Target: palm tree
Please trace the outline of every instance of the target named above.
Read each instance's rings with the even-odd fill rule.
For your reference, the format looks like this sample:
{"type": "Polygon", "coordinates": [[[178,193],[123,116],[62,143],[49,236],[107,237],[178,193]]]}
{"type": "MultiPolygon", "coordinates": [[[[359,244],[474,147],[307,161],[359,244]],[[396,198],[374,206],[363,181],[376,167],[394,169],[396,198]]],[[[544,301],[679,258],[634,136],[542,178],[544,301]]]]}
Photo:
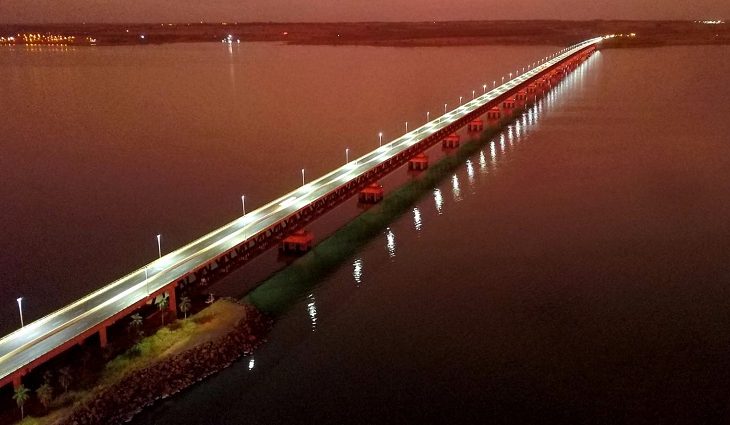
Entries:
{"type": "Polygon", "coordinates": [[[159,311],[160,309],[161,315],[162,324],[164,327],[164,320],[166,311],[169,305],[169,298],[167,294],[166,294],[158,298],[157,304],[159,311]]]}
{"type": "Polygon", "coordinates": [[[43,374],[43,379],[44,383],[48,383],[49,384],[51,383],[53,378],[53,374],[51,370],[46,370],[43,374]]]}
{"type": "Polygon", "coordinates": [[[49,407],[53,398],[53,389],[51,385],[46,382],[39,387],[36,391],[36,394],[40,402],[44,407],[47,411],[49,407]]]}
{"type": "Polygon", "coordinates": [[[30,390],[22,384],[17,388],[16,387],[13,397],[21,411],[21,418],[24,418],[24,405],[26,401],[30,398],[30,390]]]}
{"type": "Polygon", "coordinates": [[[187,313],[191,308],[192,307],[190,298],[186,296],[185,296],[181,298],[181,300],[179,306],[180,312],[181,310],[184,314],[185,320],[187,317],[187,313]]]}
{"type": "Polygon", "coordinates": [[[59,370],[58,380],[65,393],[70,386],[72,381],[72,376],[70,368],[68,366],[59,370]]]}

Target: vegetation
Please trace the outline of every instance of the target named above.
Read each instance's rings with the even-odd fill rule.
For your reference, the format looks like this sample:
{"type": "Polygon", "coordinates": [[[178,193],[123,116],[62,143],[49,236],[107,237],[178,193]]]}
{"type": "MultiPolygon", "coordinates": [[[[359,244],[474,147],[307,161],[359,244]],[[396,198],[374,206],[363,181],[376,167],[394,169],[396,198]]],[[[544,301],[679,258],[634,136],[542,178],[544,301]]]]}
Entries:
{"type": "Polygon", "coordinates": [[[192,306],[192,304],[190,298],[186,296],[185,296],[181,298],[179,305],[179,307],[180,311],[184,313],[184,318],[187,319],[187,314],[190,310],[192,306]]]}
{"type": "Polygon", "coordinates": [[[163,327],[164,325],[165,315],[167,310],[169,306],[169,296],[166,294],[163,295],[158,297],[156,301],[157,306],[160,311],[161,315],[161,321],[163,327]]]}
{"type": "Polygon", "coordinates": [[[67,366],[60,369],[58,379],[59,383],[63,389],[64,392],[67,392],[73,380],[70,367],[67,366]]]}
{"type": "Polygon", "coordinates": [[[24,406],[30,397],[30,390],[22,384],[17,388],[15,389],[14,393],[13,398],[16,402],[17,405],[21,411],[21,418],[25,418],[24,411],[24,406]]]}
{"type": "MultiPolygon", "coordinates": [[[[66,366],[58,371],[58,383],[64,392],[54,398],[50,374],[43,374],[49,379],[34,392],[46,409],[47,414],[40,418],[24,417],[23,405],[29,400],[31,391],[21,385],[13,397],[21,410],[21,414],[24,418],[19,425],[45,425],[52,424],[69,413],[70,409],[93,396],[99,390],[114,384],[131,372],[150,366],[164,358],[184,351],[224,335],[231,331],[238,322],[246,318],[246,307],[234,302],[221,300],[187,319],[162,328],[153,334],[140,340],[131,348],[107,363],[100,375],[95,376],[92,387],[76,391],[68,391],[72,383],[72,369],[66,366]]],[[[131,324],[137,320],[132,319],[130,327],[138,326],[131,324]]]]}
{"type": "Polygon", "coordinates": [[[47,411],[50,405],[53,399],[53,389],[49,382],[44,382],[36,391],[36,395],[43,406],[47,411]]]}

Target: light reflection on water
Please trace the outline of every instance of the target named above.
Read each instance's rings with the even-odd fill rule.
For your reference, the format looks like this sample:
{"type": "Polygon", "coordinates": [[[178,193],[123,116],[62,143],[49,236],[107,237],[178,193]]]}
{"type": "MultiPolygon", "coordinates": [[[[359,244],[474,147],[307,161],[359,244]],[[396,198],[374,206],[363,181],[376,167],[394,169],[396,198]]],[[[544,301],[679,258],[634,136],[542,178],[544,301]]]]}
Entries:
{"type": "Polygon", "coordinates": [[[362,283],[363,271],[363,261],[360,257],[353,262],[353,278],[357,287],[362,283]]]}
{"type": "Polygon", "coordinates": [[[461,195],[461,191],[458,177],[455,173],[452,177],[452,191],[453,197],[456,202],[460,202],[462,199],[461,195]]]}
{"type": "Polygon", "coordinates": [[[414,206],[413,210],[413,214],[414,226],[415,230],[420,232],[422,228],[422,223],[421,212],[419,208],[414,206]]]}
{"type": "Polygon", "coordinates": [[[307,298],[308,299],[307,306],[307,311],[309,315],[311,324],[311,329],[313,332],[316,331],[317,325],[318,316],[315,297],[313,293],[310,293],[307,298]]]}
{"type": "Polygon", "coordinates": [[[433,195],[435,204],[438,214],[440,215],[442,214],[443,204],[443,198],[440,189],[436,188],[435,190],[434,188],[433,195]]]}
{"type": "Polygon", "coordinates": [[[392,230],[389,228],[387,229],[386,238],[386,247],[388,254],[390,258],[394,258],[396,254],[396,248],[395,235],[392,230]]]}

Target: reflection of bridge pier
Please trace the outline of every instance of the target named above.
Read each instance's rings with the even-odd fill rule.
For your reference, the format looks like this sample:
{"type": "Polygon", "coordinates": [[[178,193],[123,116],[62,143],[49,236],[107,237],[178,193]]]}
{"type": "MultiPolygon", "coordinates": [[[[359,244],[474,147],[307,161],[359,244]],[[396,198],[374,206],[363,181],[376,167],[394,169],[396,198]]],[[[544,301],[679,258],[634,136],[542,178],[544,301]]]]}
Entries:
{"type": "Polygon", "coordinates": [[[482,131],[484,127],[483,115],[490,126],[497,126],[520,107],[544,94],[567,74],[594,52],[598,38],[574,46],[565,53],[466,103],[421,127],[382,146],[238,219],[94,292],[83,299],[32,323],[0,340],[0,386],[10,383],[17,387],[24,375],[45,362],[97,333],[102,347],[109,342],[108,328],[154,301],[159,296],[167,294],[169,311],[177,312],[177,290],[185,291],[192,285],[200,290],[278,244],[283,251],[305,252],[312,248],[314,240],[312,233],[302,229],[316,219],[356,195],[361,202],[378,202],[384,198],[384,190],[376,181],[404,166],[413,171],[423,171],[429,167],[429,159],[425,151],[440,142],[448,149],[459,148],[458,130],[464,127],[469,131],[482,131]]]}

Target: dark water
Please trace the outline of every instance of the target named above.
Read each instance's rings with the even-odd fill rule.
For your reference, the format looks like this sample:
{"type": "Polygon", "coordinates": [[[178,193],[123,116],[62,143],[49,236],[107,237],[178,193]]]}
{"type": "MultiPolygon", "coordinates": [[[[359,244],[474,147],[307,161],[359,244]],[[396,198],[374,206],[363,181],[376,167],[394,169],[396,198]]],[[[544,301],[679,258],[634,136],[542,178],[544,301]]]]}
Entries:
{"type": "Polygon", "coordinates": [[[728,419],[730,368],[730,158],[728,111],[730,59],[727,48],[674,48],[601,52],[552,95],[483,149],[433,192],[326,280],[279,320],[265,348],[203,384],[140,415],[135,424],[216,423],[625,423],[718,423],[728,419]]]}
{"type": "MultiPolygon", "coordinates": [[[[723,423],[730,410],[730,172],[729,122],[730,52],[724,46],[602,51],[556,90],[468,162],[280,318],[267,344],[255,354],[202,384],[138,416],[135,424],[262,423],[723,423]]],[[[317,163],[320,172],[337,164],[340,144],[363,149],[380,128],[372,122],[392,122],[402,115],[415,122],[421,109],[438,110],[442,98],[466,91],[463,84],[509,69],[499,61],[524,62],[547,48],[398,49],[281,47],[258,57],[254,69],[269,57],[268,66],[235,96],[224,89],[212,100],[203,85],[224,86],[223,74],[206,77],[208,47],[190,46],[186,51],[134,52],[154,64],[133,73],[117,91],[122,94],[133,81],[161,95],[117,101],[130,109],[123,124],[108,134],[135,134],[108,154],[113,165],[126,158],[139,181],[113,186],[126,194],[104,214],[127,219],[100,236],[99,220],[78,219],[95,230],[90,259],[72,262],[75,272],[93,268],[97,261],[131,250],[130,265],[152,255],[157,226],[205,231],[204,221],[236,214],[239,187],[267,186],[257,196],[270,197],[295,185],[300,162],[317,163]],[[173,71],[176,78],[199,81],[184,107],[164,98],[178,89],[165,77],[173,71]],[[295,106],[273,128],[269,117],[278,109],[270,96],[286,94],[295,106]],[[189,106],[205,100],[206,120],[198,121],[189,106]],[[260,135],[240,140],[238,133],[261,125],[260,135]],[[104,251],[104,241],[128,240],[114,251],[104,251]],[[158,160],[169,155],[175,166],[157,169],[158,160]],[[199,136],[180,141],[181,127],[199,136]],[[292,68],[310,77],[271,78],[291,74],[292,68]],[[320,116],[315,127],[301,121],[309,116],[320,116]],[[196,169],[192,176],[180,177],[179,169],[196,169]],[[210,109],[227,98],[231,103],[210,113],[210,109]],[[291,183],[279,171],[294,169],[291,183]],[[230,198],[230,208],[212,207],[230,198]],[[272,155],[279,159],[276,166],[265,163],[272,155]],[[232,113],[231,104],[247,110],[232,113]],[[329,112],[341,118],[322,120],[329,112]]],[[[77,143],[38,147],[37,176],[50,167],[78,179],[72,186],[98,188],[74,198],[88,207],[116,199],[103,185],[131,173],[103,166],[95,180],[87,170],[78,177],[71,162],[51,163],[55,150],[100,158],[99,151],[77,143]]],[[[40,195],[23,211],[49,210],[45,230],[69,221],[70,202],[42,204],[40,195]]],[[[30,123],[9,122],[26,143],[53,133],[30,123]]],[[[63,257],[82,250],[42,245],[42,225],[34,247],[63,257]]],[[[10,276],[25,276],[9,266],[26,262],[2,258],[10,276]]],[[[97,79],[109,74],[107,60],[99,59],[97,79]]],[[[77,133],[91,146],[100,138],[77,133]]],[[[15,296],[15,283],[1,293],[15,296]]],[[[63,232],[81,234],[67,224],[63,232]]],[[[76,90],[97,91],[80,83],[76,90]]],[[[60,117],[54,129],[67,128],[60,117]]],[[[396,133],[398,122],[384,130],[396,133]]],[[[53,255],[40,264],[55,264],[53,255]]]]}
{"type": "Polygon", "coordinates": [[[178,247],[237,217],[241,212],[241,195],[245,195],[249,212],[301,184],[300,169],[306,168],[307,179],[322,175],[345,161],[345,147],[354,158],[378,147],[378,131],[384,132],[384,142],[401,135],[408,120],[411,126],[423,123],[429,110],[433,119],[446,102],[453,107],[474,89],[557,49],[549,47],[485,47],[404,49],[357,47],[299,47],[271,44],[245,44],[229,46],[214,43],[102,48],[0,48],[0,199],[3,203],[0,222],[0,336],[19,326],[16,297],[24,296],[25,321],[36,319],[156,258],[156,235],[161,233],[163,253],[178,247]]]}

